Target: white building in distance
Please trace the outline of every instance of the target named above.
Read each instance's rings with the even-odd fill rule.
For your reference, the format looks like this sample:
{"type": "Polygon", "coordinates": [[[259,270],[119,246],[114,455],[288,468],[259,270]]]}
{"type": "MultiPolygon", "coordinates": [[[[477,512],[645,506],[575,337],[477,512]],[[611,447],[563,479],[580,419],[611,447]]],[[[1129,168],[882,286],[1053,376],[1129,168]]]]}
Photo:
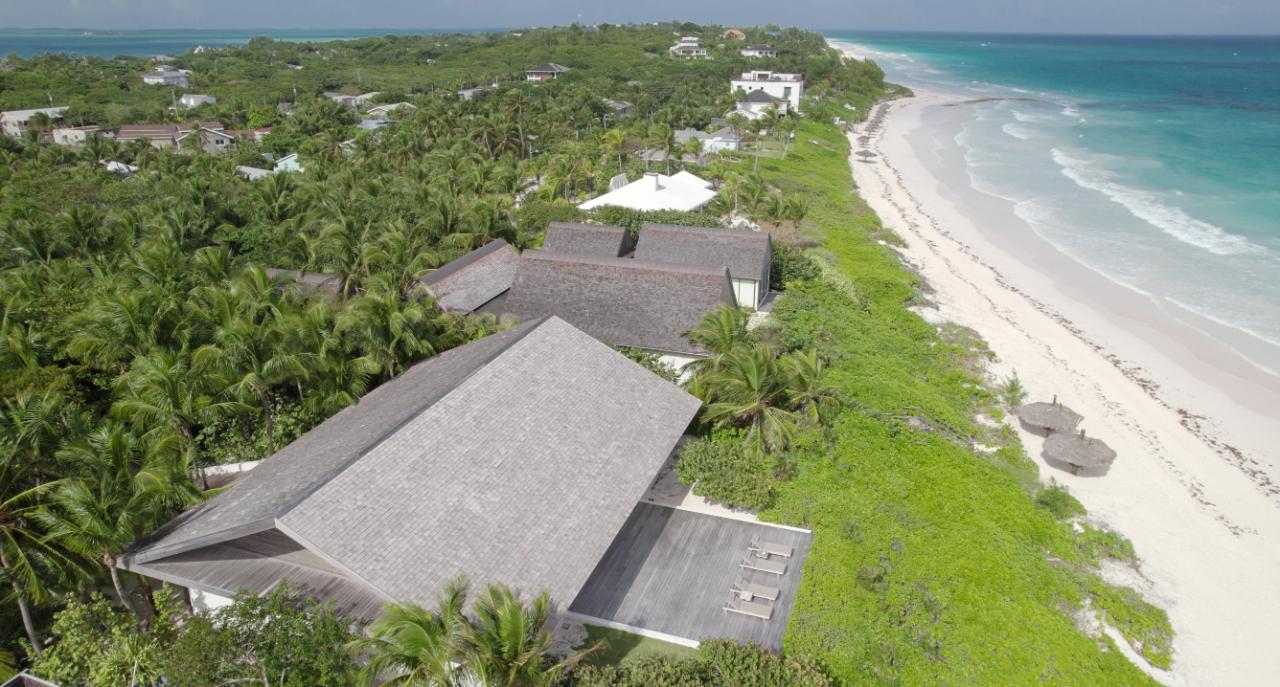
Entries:
{"type": "Polygon", "coordinates": [[[189,87],[189,79],[190,71],[183,69],[171,69],[158,67],[157,69],[151,72],[143,73],[142,78],[144,84],[151,85],[157,85],[172,86],[184,88],[189,87]]]}
{"type": "Polygon", "coordinates": [[[23,110],[13,110],[0,113],[0,129],[6,135],[13,137],[21,137],[30,125],[33,118],[39,114],[44,114],[52,121],[60,121],[68,108],[64,107],[52,107],[23,110]]]}
{"type": "Polygon", "coordinates": [[[641,211],[674,210],[688,212],[695,212],[705,207],[716,195],[711,183],[686,171],[682,171],[670,176],[654,173],[646,173],[639,179],[579,205],[581,209],[587,210],[611,205],[641,211]]]}
{"type": "Polygon", "coordinates": [[[787,101],[792,110],[799,112],[804,89],[804,80],[801,74],[783,73],[766,70],[754,70],[742,74],[740,78],[731,80],[731,89],[737,93],[748,95],[755,91],[761,91],[775,98],[787,101]]]}
{"type": "Polygon", "coordinates": [[[773,58],[777,56],[777,51],[767,45],[755,45],[742,48],[740,52],[742,56],[752,58],[773,58]]]}
{"type": "Polygon", "coordinates": [[[680,37],[679,42],[669,48],[669,54],[674,57],[680,57],[688,59],[700,59],[708,57],[708,52],[706,47],[701,46],[698,38],[691,36],[680,37]]]}
{"type": "Polygon", "coordinates": [[[216,104],[217,98],[212,96],[201,94],[185,94],[179,97],[179,104],[186,109],[192,109],[204,104],[216,104]]]}

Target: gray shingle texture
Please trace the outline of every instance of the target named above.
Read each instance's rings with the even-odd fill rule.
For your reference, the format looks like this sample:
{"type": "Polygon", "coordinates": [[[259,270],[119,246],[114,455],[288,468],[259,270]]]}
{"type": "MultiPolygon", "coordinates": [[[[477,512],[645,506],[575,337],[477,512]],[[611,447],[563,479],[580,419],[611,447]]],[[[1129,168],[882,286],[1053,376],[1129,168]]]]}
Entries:
{"type": "Polygon", "coordinates": [[[228,528],[265,518],[351,578],[391,598],[430,605],[438,589],[452,577],[465,573],[474,586],[501,582],[531,595],[547,590],[555,601],[568,605],[586,581],[699,407],[696,399],[561,320],[546,317],[439,355],[379,388],[254,469],[227,492],[193,511],[130,558],[142,562],[192,549],[193,537],[208,531],[200,546],[217,545],[243,536],[228,528]]]}
{"type": "Polygon", "coordinates": [[[658,264],[639,260],[568,255],[536,250],[523,252],[515,282],[505,302],[504,318],[526,321],[548,315],[557,316],[605,343],[687,355],[700,355],[705,352],[684,335],[698,324],[703,315],[720,305],[737,306],[726,268],[704,265],[658,264]]]}
{"type": "Polygon", "coordinates": [[[641,227],[635,251],[635,259],[650,262],[727,267],[733,279],[755,279],[761,282],[760,293],[762,297],[768,288],[772,255],[770,235],[766,232],[710,227],[694,227],[647,223],[641,227]]]}
{"type": "Polygon", "coordinates": [[[445,311],[467,313],[475,311],[502,294],[512,285],[519,255],[505,240],[497,239],[467,254],[420,278],[420,283],[424,284],[438,306],[445,311]]]}
{"type": "Polygon", "coordinates": [[[545,250],[564,254],[583,255],[605,257],[620,257],[630,252],[631,244],[627,230],[623,227],[565,222],[550,222],[547,228],[543,246],[545,250]]]}

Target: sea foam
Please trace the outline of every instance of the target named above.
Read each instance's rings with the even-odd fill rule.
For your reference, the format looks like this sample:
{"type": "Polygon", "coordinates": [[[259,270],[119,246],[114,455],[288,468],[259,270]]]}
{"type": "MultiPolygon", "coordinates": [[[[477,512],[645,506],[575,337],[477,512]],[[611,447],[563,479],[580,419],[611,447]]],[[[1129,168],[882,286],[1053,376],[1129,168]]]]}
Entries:
{"type": "Polygon", "coordinates": [[[1124,207],[1133,215],[1183,243],[1198,247],[1218,255],[1260,254],[1266,252],[1265,248],[1251,243],[1245,238],[1228,232],[1217,226],[1192,217],[1180,208],[1162,202],[1157,194],[1126,186],[1112,180],[1112,173],[1086,161],[1073,157],[1055,147],[1051,154],[1064,175],[1081,187],[1098,192],[1124,207]]]}

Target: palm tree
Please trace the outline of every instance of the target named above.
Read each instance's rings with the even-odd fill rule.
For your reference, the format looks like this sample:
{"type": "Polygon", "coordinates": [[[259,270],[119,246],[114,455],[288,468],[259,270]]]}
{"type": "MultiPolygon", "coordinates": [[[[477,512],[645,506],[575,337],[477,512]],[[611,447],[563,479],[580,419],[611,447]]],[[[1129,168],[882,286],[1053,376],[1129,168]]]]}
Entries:
{"type": "Polygon", "coordinates": [[[188,363],[185,352],[162,349],[133,359],[129,370],[118,378],[116,385],[118,397],[112,411],[144,428],[146,439],[156,442],[177,436],[185,446],[194,438],[196,426],[215,418],[244,411],[244,405],[236,401],[215,399],[212,393],[216,379],[207,368],[194,368],[188,363]]]}
{"type": "Polygon", "coordinates": [[[464,631],[466,664],[486,687],[551,687],[582,660],[602,647],[601,642],[554,663],[551,657],[552,637],[546,626],[550,598],[544,593],[535,598],[529,606],[525,606],[514,592],[505,586],[492,585],[475,602],[473,608],[474,619],[464,631]]]}
{"type": "Polygon", "coordinates": [[[32,461],[26,458],[11,444],[0,456],[0,577],[9,585],[28,639],[36,656],[42,653],[41,645],[31,613],[30,604],[52,597],[47,581],[51,570],[63,576],[88,576],[80,562],[51,543],[35,517],[41,497],[58,486],[57,482],[32,483],[32,461]]]}
{"type": "Polygon", "coordinates": [[[618,161],[620,173],[624,172],[624,155],[627,138],[626,132],[622,129],[616,128],[605,132],[602,141],[603,147],[610,153],[616,156],[618,161]]]}
{"type": "Polygon", "coordinates": [[[442,333],[439,320],[433,306],[425,299],[414,297],[407,299],[394,283],[384,277],[377,277],[372,281],[368,290],[347,304],[337,321],[337,330],[340,335],[349,337],[363,354],[360,359],[369,371],[384,372],[388,379],[394,378],[401,364],[414,362],[422,356],[436,353],[435,341],[442,333]]]}
{"type": "Polygon", "coordinates": [[[748,429],[746,440],[760,453],[783,449],[789,444],[798,415],[788,408],[791,398],[788,374],[779,366],[775,349],[765,343],[752,346],[740,346],[723,356],[717,369],[694,378],[688,388],[706,403],[703,419],[712,425],[726,427],[744,427],[748,429]]]}
{"type": "Polygon", "coordinates": [[[740,345],[747,343],[749,334],[747,329],[748,317],[744,310],[720,304],[715,310],[704,315],[697,326],[686,334],[690,341],[700,346],[710,354],[709,358],[699,359],[690,364],[691,371],[697,372],[714,370],[718,367],[721,359],[740,345]]]}
{"type": "Polygon", "coordinates": [[[839,408],[840,402],[834,389],[824,384],[822,378],[826,368],[826,362],[815,350],[801,352],[794,352],[784,356],[782,363],[789,375],[787,390],[788,404],[800,412],[813,424],[819,424],[828,418],[831,412],[839,408]]]}
{"type": "Polygon", "coordinates": [[[368,684],[399,685],[406,687],[458,687],[462,652],[462,634],[467,622],[463,612],[466,601],[466,581],[459,578],[449,582],[437,595],[437,611],[433,613],[415,604],[388,604],[380,616],[367,627],[367,637],[352,642],[351,649],[367,659],[365,674],[368,684]]]}

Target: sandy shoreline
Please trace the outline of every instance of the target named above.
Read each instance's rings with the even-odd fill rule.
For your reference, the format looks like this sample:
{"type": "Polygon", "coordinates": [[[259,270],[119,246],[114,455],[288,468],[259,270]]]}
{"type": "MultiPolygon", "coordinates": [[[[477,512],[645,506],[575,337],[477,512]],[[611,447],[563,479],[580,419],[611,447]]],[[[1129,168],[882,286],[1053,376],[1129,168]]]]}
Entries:
{"type": "MultiPolygon", "coordinates": [[[[871,163],[851,159],[855,180],[868,204],[909,244],[900,252],[932,286],[940,316],[977,330],[1001,359],[993,370],[1002,376],[1016,370],[1034,400],[1057,395],[1086,417],[1082,426],[1117,449],[1120,458],[1105,477],[1077,477],[1041,462],[1041,477],[1065,483],[1096,517],[1131,539],[1143,563],[1140,576],[1117,569],[1109,572],[1167,610],[1177,632],[1173,671],[1152,673],[1168,685],[1274,685],[1280,654],[1272,649],[1280,630],[1275,599],[1280,598],[1280,512],[1276,500],[1273,437],[1280,436],[1280,390],[1241,367],[1213,356],[1212,342],[1166,327],[1125,300],[1142,296],[1119,294],[1088,278],[1089,270],[1008,222],[1019,222],[1005,202],[971,189],[946,126],[960,107],[941,107],[964,99],[919,91],[917,97],[879,105],[885,115],[864,146],[851,134],[856,150],[869,149],[879,156],[871,163]],[[1181,411],[1184,399],[1200,403],[1192,412],[1181,411]],[[1123,362],[1142,359],[1141,368],[1123,362]]],[[[1038,458],[1042,438],[1023,432],[1028,452],[1038,458]]]]}

